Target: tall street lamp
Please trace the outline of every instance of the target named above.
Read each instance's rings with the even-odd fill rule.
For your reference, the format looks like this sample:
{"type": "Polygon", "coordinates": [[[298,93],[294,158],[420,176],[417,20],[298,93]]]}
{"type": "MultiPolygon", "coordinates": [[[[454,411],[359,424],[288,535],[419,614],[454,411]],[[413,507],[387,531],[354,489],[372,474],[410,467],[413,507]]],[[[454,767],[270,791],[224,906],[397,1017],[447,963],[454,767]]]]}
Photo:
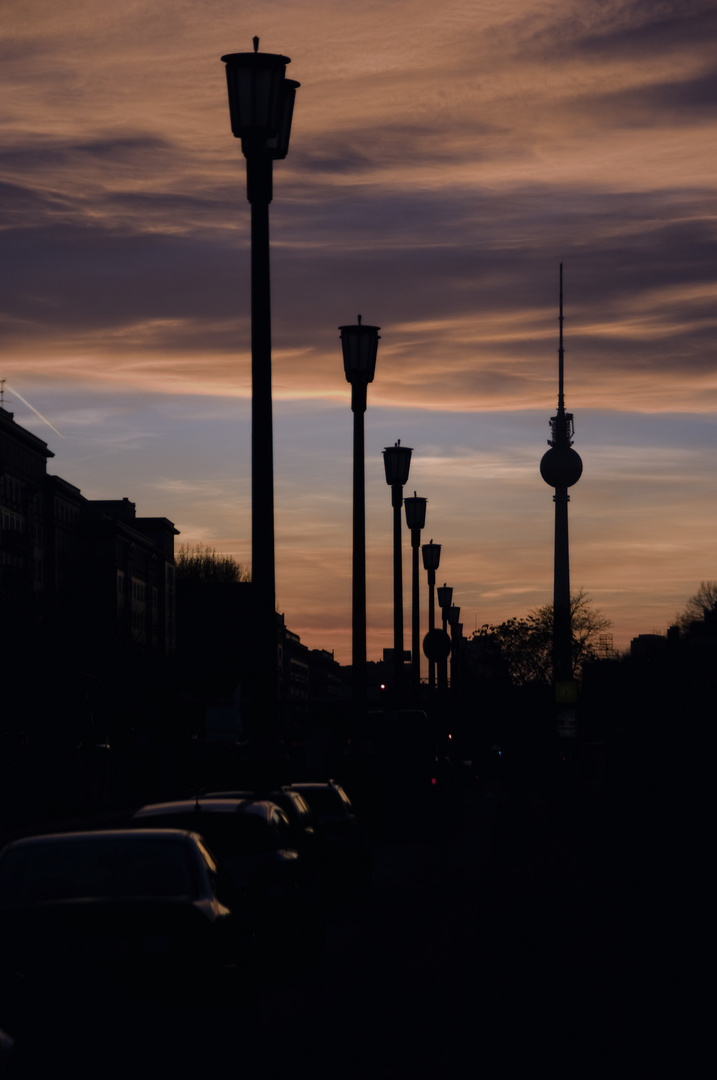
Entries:
{"type": "MultiPolygon", "coordinates": [[[[441,544],[435,544],[431,538],[430,543],[422,545],[422,557],[424,569],[427,571],[429,590],[428,624],[431,637],[435,627],[435,576],[440,562],[441,544]]],[[[435,689],[435,681],[436,663],[434,658],[429,657],[429,692],[433,693],[435,689]]]]}
{"type": "Polygon", "coordinates": [[[454,690],[458,681],[457,677],[458,669],[458,655],[460,631],[459,632],[460,607],[451,604],[448,608],[447,613],[447,621],[451,628],[451,640],[452,644],[451,655],[451,689],[454,690]]]}
{"type": "MultiPolygon", "coordinates": [[[[445,584],[437,589],[438,602],[442,612],[442,629],[447,636],[448,615],[452,600],[453,588],[448,586],[445,584]]],[[[439,687],[444,693],[447,689],[448,678],[447,675],[447,656],[439,669],[439,687]]]]}
{"type": "Polygon", "coordinates": [[[295,94],[299,84],[285,77],[286,65],[291,61],[285,56],[258,52],[259,38],[254,37],[254,53],[235,53],[222,56],[226,69],[231,125],[234,136],[240,139],[247,169],[247,198],[251,205],[251,342],[252,364],[252,587],[255,609],[254,701],[253,716],[254,734],[272,734],[276,729],[279,686],[275,597],[272,399],[269,216],[269,205],[272,200],[272,180],[273,160],[285,159],[288,149],[295,94]]]}
{"type": "Polygon", "coordinates": [[[411,533],[412,559],[412,649],[411,656],[413,689],[417,695],[420,690],[420,609],[419,586],[419,560],[420,534],[425,525],[427,499],[416,496],[415,490],[413,497],[407,497],[404,501],[407,525],[411,533]]]}
{"type": "Polygon", "coordinates": [[[399,439],[394,446],[385,448],[383,452],[386,481],[391,488],[393,513],[394,609],[394,644],[393,651],[394,673],[394,690],[397,701],[401,699],[403,677],[403,594],[401,538],[401,508],[403,500],[402,489],[408,479],[412,449],[401,445],[399,439]]]}
{"type": "Polygon", "coordinates": [[[352,698],[356,720],[364,714],[366,706],[366,571],[365,548],[365,470],[364,415],[367,403],[367,387],[374,377],[380,327],[364,325],[359,314],[357,324],[339,327],[341,338],[345,375],[352,388],[351,405],[354,418],[353,425],[353,556],[352,601],[352,698]]]}

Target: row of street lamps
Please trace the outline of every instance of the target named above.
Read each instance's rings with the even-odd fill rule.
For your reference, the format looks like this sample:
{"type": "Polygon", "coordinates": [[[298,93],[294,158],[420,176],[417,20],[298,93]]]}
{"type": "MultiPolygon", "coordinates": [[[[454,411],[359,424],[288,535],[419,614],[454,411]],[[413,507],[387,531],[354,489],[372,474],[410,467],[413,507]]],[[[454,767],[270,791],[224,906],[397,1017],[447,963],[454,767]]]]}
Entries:
{"type": "MultiPolygon", "coordinates": [[[[253,38],[254,52],[226,54],[221,60],[225,63],[232,133],[240,140],[247,170],[247,197],[251,207],[252,503],[252,584],[255,624],[253,667],[256,679],[250,711],[254,734],[271,737],[276,733],[278,720],[278,674],[275,588],[269,210],[273,195],[273,162],[287,156],[296,91],[301,84],[285,77],[289,57],[258,52],[259,38],[253,38]]],[[[374,377],[380,327],[363,324],[360,315],[356,324],[340,327],[345,374],[352,387],[351,407],[354,415],[353,484],[352,692],[355,711],[362,715],[366,707],[366,606],[364,421],[368,385],[374,377]]],[[[394,546],[394,687],[398,701],[403,689],[403,592],[401,546],[401,508],[413,451],[399,442],[383,451],[386,480],[392,491],[394,546]]],[[[446,665],[450,647],[447,623],[459,634],[458,609],[450,605],[452,589],[437,589],[443,614],[443,630],[435,628],[435,574],[440,562],[440,546],[431,542],[421,547],[423,562],[429,581],[429,631],[423,643],[429,662],[429,686],[434,689],[437,665],[440,685],[447,685],[446,665]]],[[[425,524],[426,500],[415,495],[404,500],[413,553],[412,616],[412,680],[416,689],[420,683],[420,632],[418,566],[419,536],[425,524]]]]}
{"type": "MultiPolygon", "coordinates": [[[[412,624],[411,679],[414,694],[420,688],[420,612],[419,549],[429,582],[429,630],[423,645],[429,660],[429,690],[436,689],[436,665],[443,674],[451,644],[446,625],[451,625],[454,639],[460,631],[458,621],[460,609],[451,605],[452,590],[446,586],[438,589],[439,604],[443,613],[443,628],[435,632],[435,575],[440,563],[441,545],[432,542],[421,546],[420,535],[425,526],[427,499],[416,495],[403,499],[403,489],[408,481],[412,450],[398,442],[382,451],[386,481],[391,490],[393,513],[393,579],[394,587],[393,680],[395,697],[400,700],[404,692],[403,591],[401,524],[401,507],[405,505],[406,523],[411,535],[412,561],[412,624]]],[[[353,504],[352,667],[352,694],[355,711],[360,716],[366,707],[366,574],[365,551],[365,465],[364,416],[367,405],[367,386],[374,379],[380,327],[364,324],[359,314],[356,324],[339,326],[345,375],[352,388],[351,406],[354,417],[353,504]]],[[[439,674],[439,688],[445,688],[448,676],[439,674]]]]}

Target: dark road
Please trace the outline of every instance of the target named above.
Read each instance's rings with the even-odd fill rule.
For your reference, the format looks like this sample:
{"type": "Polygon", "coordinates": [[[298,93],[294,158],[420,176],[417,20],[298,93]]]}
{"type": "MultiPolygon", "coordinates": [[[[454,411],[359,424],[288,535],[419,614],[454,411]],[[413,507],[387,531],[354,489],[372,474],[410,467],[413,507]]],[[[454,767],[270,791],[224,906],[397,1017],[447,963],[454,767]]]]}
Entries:
{"type": "Polygon", "coordinates": [[[324,955],[304,964],[264,968],[248,984],[239,971],[227,972],[224,986],[178,985],[163,999],[155,996],[46,1002],[21,1017],[11,1077],[42,1077],[54,1072],[76,1076],[189,1077],[211,1075],[266,1077],[339,1075],[344,1078],[451,1077],[468,1073],[509,1076],[524,1070],[570,1076],[632,1074],[628,1061],[645,1061],[661,1038],[651,1019],[656,994],[644,941],[642,905],[636,883],[630,883],[622,862],[604,858],[604,844],[577,843],[562,830],[546,830],[544,808],[491,785],[482,792],[466,791],[456,807],[452,843],[439,845],[435,836],[383,837],[373,845],[373,883],[365,893],[336,903],[326,928],[324,955]]]}

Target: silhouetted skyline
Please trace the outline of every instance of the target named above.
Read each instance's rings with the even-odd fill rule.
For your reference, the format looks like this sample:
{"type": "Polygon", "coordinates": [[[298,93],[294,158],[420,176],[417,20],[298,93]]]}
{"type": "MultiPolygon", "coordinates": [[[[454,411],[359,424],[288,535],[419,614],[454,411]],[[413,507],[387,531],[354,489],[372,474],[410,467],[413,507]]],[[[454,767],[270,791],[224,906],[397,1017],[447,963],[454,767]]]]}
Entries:
{"type": "MultiPolygon", "coordinates": [[[[662,632],[702,580],[717,578],[715,471],[715,102],[712,47],[717,16],[711,3],[591,10],[576,1],[555,9],[528,0],[503,7],[413,2],[345,9],[316,1],[236,5],[217,0],[178,14],[168,0],[109,9],[70,0],[63,7],[18,5],[6,14],[3,69],[3,362],[6,408],[55,452],[51,469],[94,499],[132,499],[141,515],[169,517],[181,532],[176,543],[205,543],[250,562],[249,241],[243,158],[230,132],[222,54],[247,49],[257,33],[263,50],[291,56],[289,75],[301,82],[289,157],[275,167],[272,235],[277,604],[308,647],[333,649],[343,663],[351,657],[351,411],[337,327],[357,317],[381,326],[381,343],[366,416],[368,657],[375,660],[392,641],[392,536],[381,450],[399,440],[414,448],[409,487],[428,500],[425,536],[443,545],[439,581],[453,585],[466,633],[551,601],[553,516],[538,469],[555,403],[557,265],[564,262],[566,394],[579,420],[584,476],[570,504],[571,578],[611,620],[618,648],[640,633],[662,632]],[[22,401],[22,397],[63,435],[61,439],[22,401]]],[[[411,549],[405,538],[405,589],[411,549]]]]}

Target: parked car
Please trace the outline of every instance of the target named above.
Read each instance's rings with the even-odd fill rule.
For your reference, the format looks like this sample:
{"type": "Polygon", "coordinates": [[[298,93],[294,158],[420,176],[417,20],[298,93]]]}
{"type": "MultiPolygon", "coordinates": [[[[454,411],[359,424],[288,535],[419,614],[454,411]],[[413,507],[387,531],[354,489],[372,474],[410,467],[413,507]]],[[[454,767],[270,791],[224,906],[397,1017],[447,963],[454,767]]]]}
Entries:
{"type": "Polygon", "coordinates": [[[0,963],[5,973],[21,973],[23,979],[49,986],[93,987],[99,977],[147,978],[212,974],[225,965],[237,940],[230,909],[219,900],[215,887],[217,866],[199,837],[187,831],[120,829],[33,836],[12,841],[0,854],[0,929],[3,945],[0,963]]]}
{"type": "Polygon", "coordinates": [[[333,780],[323,782],[301,782],[289,784],[288,789],[300,794],[318,819],[328,848],[333,878],[339,886],[365,887],[371,881],[371,852],[367,830],[354,812],[350,799],[340,784],[333,780]]]}
{"type": "Polygon", "coordinates": [[[271,801],[284,811],[291,827],[291,847],[296,849],[302,857],[303,877],[305,886],[318,902],[322,902],[327,873],[329,869],[330,853],[320,822],[303,797],[299,792],[285,786],[281,788],[214,792],[203,792],[201,799],[240,799],[250,801],[271,801]]]}
{"type": "Polygon", "coordinates": [[[255,936],[259,951],[289,955],[307,946],[317,947],[320,933],[320,921],[312,907],[301,856],[294,844],[292,828],[284,811],[270,800],[201,798],[148,805],[136,812],[133,819],[140,825],[151,823],[156,826],[189,828],[201,835],[216,858],[223,876],[230,888],[227,898],[230,905],[239,908],[255,936]]]}

